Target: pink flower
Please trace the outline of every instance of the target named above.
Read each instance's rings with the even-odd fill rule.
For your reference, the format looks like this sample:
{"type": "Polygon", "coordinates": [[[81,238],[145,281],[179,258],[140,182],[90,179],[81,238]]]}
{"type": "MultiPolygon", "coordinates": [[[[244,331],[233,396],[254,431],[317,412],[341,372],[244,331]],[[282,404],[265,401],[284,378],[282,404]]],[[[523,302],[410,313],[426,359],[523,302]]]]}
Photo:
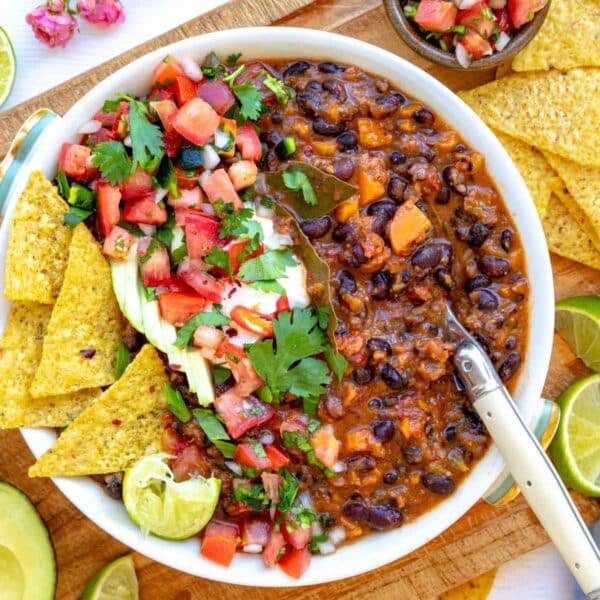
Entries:
{"type": "Polygon", "coordinates": [[[26,15],[26,21],[32,28],[36,38],[50,47],[60,46],[64,47],[73,36],[77,27],[77,23],[74,17],[70,14],[64,11],[64,2],[61,0],[50,0],[47,7],[38,7],[26,15]]]}
{"type": "Polygon", "coordinates": [[[105,27],[125,20],[125,15],[121,3],[117,0],[79,0],[77,4],[78,11],[83,18],[92,23],[105,27]]]}

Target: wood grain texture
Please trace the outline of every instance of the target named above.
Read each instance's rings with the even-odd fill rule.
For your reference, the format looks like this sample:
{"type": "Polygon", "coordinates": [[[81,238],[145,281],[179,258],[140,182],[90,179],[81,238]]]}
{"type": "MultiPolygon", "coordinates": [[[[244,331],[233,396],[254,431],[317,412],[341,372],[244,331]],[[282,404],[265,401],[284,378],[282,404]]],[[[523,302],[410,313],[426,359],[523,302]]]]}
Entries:
{"type": "MultiPolygon", "coordinates": [[[[461,519],[426,546],[395,563],[361,576],[325,585],[284,590],[247,588],[211,582],[179,573],[137,554],[135,559],[143,600],[212,600],[216,598],[245,600],[250,593],[253,600],[310,600],[317,598],[362,600],[371,597],[384,600],[427,599],[544,544],[548,538],[523,499],[519,499],[505,507],[497,509],[480,502],[461,519]]],[[[146,43],[44,94],[0,115],[0,156],[14,132],[28,114],[42,106],[49,106],[60,113],[68,109],[75,100],[112,71],[151,50],[184,37],[218,29],[274,23],[285,25],[326,29],[373,43],[413,62],[454,89],[468,88],[491,80],[494,73],[448,71],[426,62],[405,46],[396,35],[379,0],[323,0],[313,3],[308,0],[235,0],[229,4],[146,43]]],[[[56,552],[59,568],[57,600],[74,600],[79,598],[88,578],[105,563],[125,553],[128,549],[99,529],[68,502],[50,480],[30,480],[25,473],[34,460],[18,432],[0,432],[0,477],[22,488],[36,504],[50,531],[56,552]]],[[[600,273],[559,257],[551,257],[557,298],[579,293],[600,293],[600,273]]],[[[544,391],[547,398],[554,398],[574,380],[588,371],[556,335],[551,366],[544,391]]],[[[600,518],[600,503],[575,494],[576,501],[587,521],[600,518]]]]}

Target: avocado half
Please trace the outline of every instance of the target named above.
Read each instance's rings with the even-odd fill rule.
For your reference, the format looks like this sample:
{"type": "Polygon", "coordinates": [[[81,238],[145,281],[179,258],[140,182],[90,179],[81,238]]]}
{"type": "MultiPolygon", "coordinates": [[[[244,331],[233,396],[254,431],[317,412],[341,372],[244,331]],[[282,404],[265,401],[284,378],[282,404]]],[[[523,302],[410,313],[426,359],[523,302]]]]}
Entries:
{"type": "Polygon", "coordinates": [[[56,578],[56,568],[54,552],[48,532],[36,509],[30,501],[20,490],[5,482],[0,482],[0,586],[2,600],[52,600],[55,594],[56,578]]]}

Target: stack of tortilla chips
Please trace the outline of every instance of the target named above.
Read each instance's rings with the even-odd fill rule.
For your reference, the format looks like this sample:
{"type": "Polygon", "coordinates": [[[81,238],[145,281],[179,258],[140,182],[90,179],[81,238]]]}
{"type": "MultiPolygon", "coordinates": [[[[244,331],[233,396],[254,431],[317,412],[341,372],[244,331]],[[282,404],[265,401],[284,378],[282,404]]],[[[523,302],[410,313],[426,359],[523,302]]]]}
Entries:
{"type": "Polygon", "coordinates": [[[25,427],[66,427],[54,446],[29,470],[32,476],[99,474],[124,470],[159,441],[166,406],[164,387],[167,380],[163,363],[153,347],[145,346],[115,384],[116,359],[124,324],[113,290],[110,269],[97,242],[83,223],[71,229],[64,222],[64,214],[68,207],[52,184],[39,172],[34,172],[16,206],[10,222],[4,294],[14,302],[0,345],[0,428],[25,427]]]}
{"type": "Polygon", "coordinates": [[[494,131],[512,158],[529,188],[541,218],[550,251],[600,270],[600,0],[552,0],[548,17],[536,37],[514,60],[512,66],[514,73],[460,95],[494,131]]]}

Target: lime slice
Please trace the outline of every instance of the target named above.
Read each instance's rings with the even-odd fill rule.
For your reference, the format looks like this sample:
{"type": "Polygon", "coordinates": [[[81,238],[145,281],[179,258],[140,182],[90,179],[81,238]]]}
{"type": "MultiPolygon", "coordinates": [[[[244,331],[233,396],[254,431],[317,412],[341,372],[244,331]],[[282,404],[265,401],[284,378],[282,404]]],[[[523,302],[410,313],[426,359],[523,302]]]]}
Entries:
{"type": "Polygon", "coordinates": [[[559,301],[556,305],[556,330],[564,337],[578,357],[580,357],[589,368],[595,371],[600,371],[600,296],[576,296],[559,301]]]}
{"type": "Polygon", "coordinates": [[[139,600],[138,584],[133,559],[131,555],[127,555],[113,561],[98,571],[87,585],[82,596],[82,600],[139,600]]]}
{"type": "Polygon", "coordinates": [[[569,387],[557,400],[561,408],[562,414],[557,434],[551,446],[551,454],[557,469],[567,485],[587,495],[600,497],[600,430],[600,374],[595,374],[578,381],[569,387]]]}
{"type": "Polygon", "coordinates": [[[183,482],[175,482],[171,470],[165,461],[169,456],[165,454],[155,454],[143,458],[125,472],[123,483],[123,501],[132,520],[146,533],[151,533],[159,537],[174,540],[186,539],[195,535],[204,528],[213,514],[220,495],[221,481],[213,477],[209,478],[195,477],[183,482]]]}
{"type": "Polygon", "coordinates": [[[7,99],[12,89],[15,80],[16,72],[16,60],[15,53],[7,33],[1,26],[0,29],[0,106],[2,106],[7,99]]]}

